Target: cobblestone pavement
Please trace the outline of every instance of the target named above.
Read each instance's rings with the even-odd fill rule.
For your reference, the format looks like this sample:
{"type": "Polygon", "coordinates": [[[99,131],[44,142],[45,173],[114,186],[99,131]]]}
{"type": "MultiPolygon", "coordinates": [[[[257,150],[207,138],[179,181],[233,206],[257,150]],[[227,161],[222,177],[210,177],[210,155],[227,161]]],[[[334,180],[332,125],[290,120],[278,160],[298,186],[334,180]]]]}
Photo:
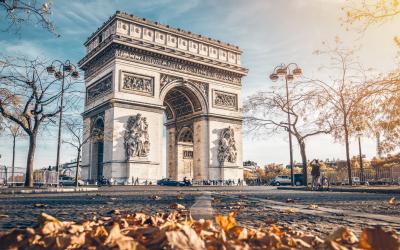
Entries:
{"type": "MultiPolygon", "coordinates": [[[[400,232],[400,205],[392,206],[386,201],[394,195],[360,193],[292,191],[277,190],[273,187],[190,187],[123,186],[119,187],[104,187],[97,192],[81,193],[26,194],[10,195],[0,195],[0,232],[15,227],[35,226],[37,217],[41,212],[45,212],[63,220],[79,220],[88,219],[94,216],[101,217],[108,217],[113,209],[132,212],[139,211],[150,213],[170,211],[169,205],[177,202],[189,208],[206,192],[211,194],[212,200],[211,204],[213,212],[225,214],[234,210],[237,214],[237,220],[239,224],[254,227],[265,226],[271,223],[290,226],[300,230],[312,231],[317,234],[323,235],[328,233],[340,226],[347,226],[358,232],[363,227],[370,225],[390,226],[400,232]],[[339,211],[331,209],[343,209],[339,211]],[[370,216],[364,216],[367,212],[370,216]]],[[[400,195],[394,196],[400,201],[400,195]]]]}

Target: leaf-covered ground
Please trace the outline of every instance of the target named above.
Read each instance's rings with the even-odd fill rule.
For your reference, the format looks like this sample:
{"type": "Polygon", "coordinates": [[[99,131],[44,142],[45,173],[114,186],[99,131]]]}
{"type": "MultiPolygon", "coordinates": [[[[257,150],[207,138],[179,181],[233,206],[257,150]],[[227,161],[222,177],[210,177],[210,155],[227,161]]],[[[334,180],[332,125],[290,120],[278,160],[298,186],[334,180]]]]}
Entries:
{"type": "Polygon", "coordinates": [[[183,205],[179,204],[173,204],[169,207],[175,210],[170,213],[161,213],[150,215],[143,213],[126,213],[115,209],[110,217],[95,218],[81,222],[61,221],[47,214],[43,213],[38,217],[39,223],[36,228],[16,229],[0,235],[0,245],[2,249],[151,249],[332,249],[336,250],[349,249],[370,249],[383,250],[400,249],[400,241],[399,236],[395,231],[385,230],[380,227],[368,228],[363,229],[359,237],[346,227],[338,228],[326,237],[321,238],[307,232],[278,226],[273,224],[269,226],[255,229],[237,225],[234,212],[227,215],[216,215],[215,220],[193,220],[183,205]]]}

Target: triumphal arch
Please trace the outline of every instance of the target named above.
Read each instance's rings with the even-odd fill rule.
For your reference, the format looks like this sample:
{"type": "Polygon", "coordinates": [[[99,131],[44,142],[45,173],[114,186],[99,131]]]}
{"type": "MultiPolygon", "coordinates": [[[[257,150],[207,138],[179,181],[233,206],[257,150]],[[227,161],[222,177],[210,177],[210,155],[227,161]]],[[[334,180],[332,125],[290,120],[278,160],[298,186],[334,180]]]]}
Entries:
{"type": "Polygon", "coordinates": [[[131,178],[152,181],[162,178],[162,162],[166,161],[167,177],[179,180],[185,178],[198,180],[209,179],[243,179],[242,156],[242,124],[241,79],[248,71],[240,65],[240,49],[236,46],[157,23],[125,13],[117,12],[92,34],[85,43],[87,55],[78,63],[85,73],[86,93],[85,110],[83,114],[85,127],[85,136],[91,142],[84,144],[82,162],[87,171],[83,173],[84,177],[95,180],[102,176],[117,180],[130,182],[131,178]],[[166,160],[162,157],[163,136],[167,136],[166,160]],[[163,135],[164,125],[167,132],[163,135]]]}

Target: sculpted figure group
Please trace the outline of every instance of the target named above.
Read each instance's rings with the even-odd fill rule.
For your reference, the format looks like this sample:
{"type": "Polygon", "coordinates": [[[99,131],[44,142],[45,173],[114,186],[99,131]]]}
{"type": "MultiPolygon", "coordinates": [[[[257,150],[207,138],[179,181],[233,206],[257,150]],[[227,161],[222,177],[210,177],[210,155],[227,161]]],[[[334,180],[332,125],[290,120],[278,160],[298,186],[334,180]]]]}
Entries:
{"type": "Polygon", "coordinates": [[[227,127],[229,128],[226,128],[221,131],[219,144],[218,151],[218,159],[220,166],[223,166],[226,161],[231,163],[235,163],[236,161],[237,156],[237,152],[234,135],[234,129],[231,127],[227,127]]]}
{"type": "Polygon", "coordinates": [[[146,118],[139,113],[135,116],[132,116],[128,118],[127,126],[124,137],[127,161],[133,157],[144,157],[148,156],[150,149],[150,144],[148,130],[148,124],[146,118]]]}

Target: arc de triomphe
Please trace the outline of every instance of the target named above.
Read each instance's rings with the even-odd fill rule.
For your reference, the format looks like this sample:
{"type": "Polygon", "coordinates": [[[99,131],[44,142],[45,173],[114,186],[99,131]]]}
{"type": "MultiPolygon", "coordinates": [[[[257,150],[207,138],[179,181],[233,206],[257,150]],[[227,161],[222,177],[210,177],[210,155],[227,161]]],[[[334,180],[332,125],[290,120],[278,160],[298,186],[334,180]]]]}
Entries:
{"type": "Polygon", "coordinates": [[[90,143],[84,144],[82,160],[83,169],[82,174],[83,178],[95,180],[101,176],[129,182],[133,179],[154,181],[162,177],[162,162],[166,160],[168,178],[182,180],[184,177],[197,180],[208,179],[243,179],[242,156],[242,124],[241,79],[248,71],[240,65],[240,51],[238,47],[178,29],[123,13],[117,12],[92,34],[85,43],[87,54],[78,64],[85,71],[86,94],[85,110],[83,114],[85,127],[85,138],[90,137],[90,143]],[[164,125],[167,132],[167,159],[162,158],[163,132],[164,125]]]}

